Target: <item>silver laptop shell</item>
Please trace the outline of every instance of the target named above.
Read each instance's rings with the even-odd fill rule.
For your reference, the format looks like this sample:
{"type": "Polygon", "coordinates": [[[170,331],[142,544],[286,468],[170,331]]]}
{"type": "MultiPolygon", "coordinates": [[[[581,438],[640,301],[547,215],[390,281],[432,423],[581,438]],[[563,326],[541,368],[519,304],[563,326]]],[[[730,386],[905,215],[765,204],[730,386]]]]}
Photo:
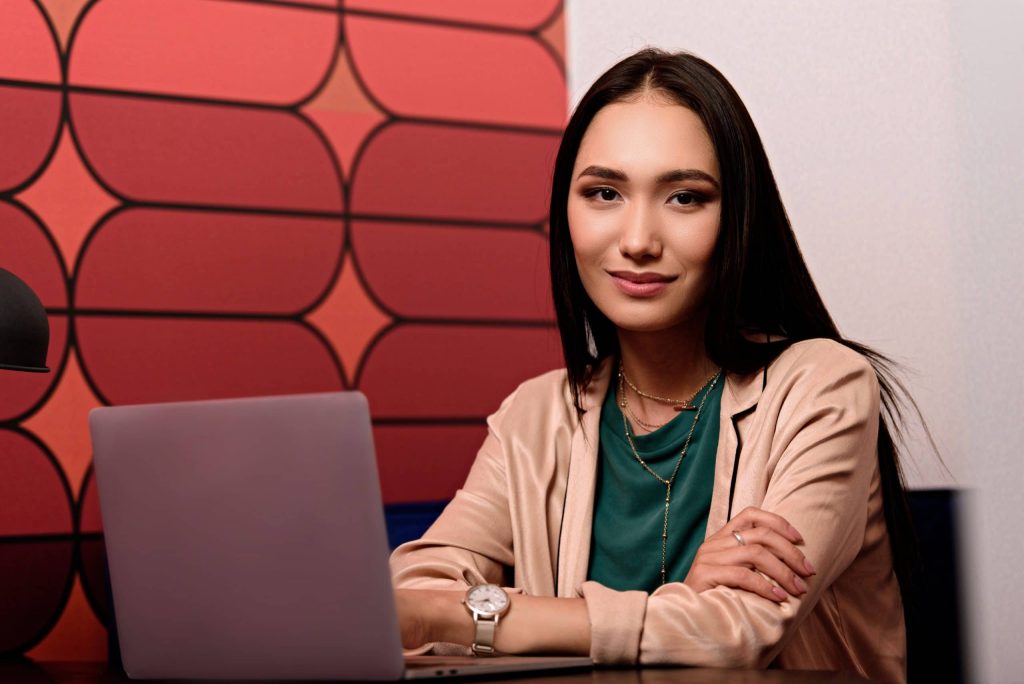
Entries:
{"type": "Polygon", "coordinates": [[[95,466],[122,657],[128,675],[135,678],[344,679],[399,679],[404,669],[388,565],[389,553],[367,403],[362,393],[347,392],[98,408],[90,414],[95,466]]]}

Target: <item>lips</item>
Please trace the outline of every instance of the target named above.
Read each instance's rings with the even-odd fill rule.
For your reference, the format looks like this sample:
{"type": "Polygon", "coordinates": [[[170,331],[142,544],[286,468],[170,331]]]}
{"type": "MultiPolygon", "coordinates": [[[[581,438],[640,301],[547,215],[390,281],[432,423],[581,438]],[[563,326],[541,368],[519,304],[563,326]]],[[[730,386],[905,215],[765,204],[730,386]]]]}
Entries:
{"type": "Polygon", "coordinates": [[[651,272],[640,272],[640,273],[628,271],[614,271],[609,273],[614,277],[623,279],[635,283],[639,283],[670,282],[675,280],[678,276],[669,276],[651,272]]]}
{"type": "Polygon", "coordinates": [[[626,294],[635,297],[652,297],[666,288],[668,284],[676,280],[678,276],[672,276],[651,272],[611,271],[609,273],[618,288],[626,294]]]}

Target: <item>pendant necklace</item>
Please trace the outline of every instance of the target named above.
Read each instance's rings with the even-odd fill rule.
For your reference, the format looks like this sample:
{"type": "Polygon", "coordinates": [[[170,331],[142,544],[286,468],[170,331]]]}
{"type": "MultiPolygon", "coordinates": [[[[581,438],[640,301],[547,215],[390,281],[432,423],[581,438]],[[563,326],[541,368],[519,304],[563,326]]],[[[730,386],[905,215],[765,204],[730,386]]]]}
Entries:
{"type": "MultiPolygon", "coordinates": [[[[662,477],[651,468],[640,456],[634,442],[631,429],[625,412],[622,413],[625,436],[634,457],[639,464],[651,475],[666,487],[663,523],[661,539],[661,569],[660,576],[662,585],[666,584],[666,568],[668,528],[672,486],[686,454],[706,402],[721,377],[722,370],[718,370],[694,395],[688,403],[707,387],[707,391],[696,408],[694,419],[670,477],[666,479],[662,477]]],[[[624,384],[629,382],[625,378],[620,361],[618,377],[619,381],[620,406],[626,405],[624,384]]],[[[653,398],[642,393],[629,383],[630,387],[642,397],[653,398]]],[[[666,400],[666,403],[679,403],[674,400],[666,400]]]]}

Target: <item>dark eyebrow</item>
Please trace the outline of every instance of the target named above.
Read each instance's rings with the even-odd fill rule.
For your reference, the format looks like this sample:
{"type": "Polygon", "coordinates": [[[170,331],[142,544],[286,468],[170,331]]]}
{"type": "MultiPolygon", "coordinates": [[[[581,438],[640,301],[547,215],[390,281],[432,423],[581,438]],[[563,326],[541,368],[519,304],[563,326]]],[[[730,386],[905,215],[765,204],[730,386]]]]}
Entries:
{"type": "Polygon", "coordinates": [[[584,169],[577,178],[577,180],[585,176],[593,176],[607,180],[628,181],[628,177],[623,172],[605,167],[592,165],[584,169]]]}
{"type": "MultiPolygon", "coordinates": [[[[691,180],[705,181],[711,184],[717,189],[721,188],[717,180],[705,172],[697,169],[677,169],[660,174],[656,179],[657,184],[663,184],[691,180]]],[[[627,175],[621,171],[601,166],[591,165],[584,169],[578,176],[577,180],[585,176],[592,176],[604,179],[625,182],[629,180],[627,175]]]]}
{"type": "Polygon", "coordinates": [[[719,182],[706,172],[696,169],[677,169],[660,175],[656,180],[658,184],[662,184],[676,182],[692,180],[705,181],[712,185],[719,190],[719,182]]]}

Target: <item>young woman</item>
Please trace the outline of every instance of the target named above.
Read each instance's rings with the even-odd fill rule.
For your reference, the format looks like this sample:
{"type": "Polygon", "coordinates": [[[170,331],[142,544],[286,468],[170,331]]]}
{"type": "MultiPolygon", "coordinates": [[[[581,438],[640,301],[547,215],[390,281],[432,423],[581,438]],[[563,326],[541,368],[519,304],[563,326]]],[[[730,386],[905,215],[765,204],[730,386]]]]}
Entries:
{"type": "Polygon", "coordinates": [[[406,647],[436,642],[470,645],[478,652],[588,654],[598,663],[670,663],[705,666],[851,670],[884,682],[905,680],[905,640],[898,574],[909,524],[895,449],[885,418],[895,404],[882,357],[840,336],[811,280],[794,238],[758,134],[738,95],[718,71],[697,57],[646,49],[616,64],[591,87],[569,121],[556,161],[550,215],[551,275],[566,367],[522,384],[488,420],[489,434],[462,489],[422,539],[399,547],[391,559],[406,647]]]}

